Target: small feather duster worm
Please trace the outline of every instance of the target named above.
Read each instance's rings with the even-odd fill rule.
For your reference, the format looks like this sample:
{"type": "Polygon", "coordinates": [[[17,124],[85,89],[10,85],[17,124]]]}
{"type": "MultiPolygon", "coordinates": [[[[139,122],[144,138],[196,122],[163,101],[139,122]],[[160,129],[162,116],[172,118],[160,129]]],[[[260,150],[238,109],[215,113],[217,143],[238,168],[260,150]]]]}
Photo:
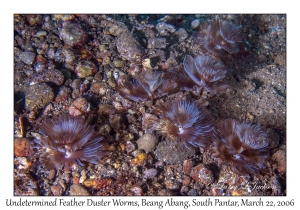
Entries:
{"type": "Polygon", "coordinates": [[[225,77],[227,72],[226,68],[222,62],[216,60],[209,56],[201,56],[194,58],[190,55],[186,56],[183,62],[184,69],[185,71],[193,81],[193,82],[197,84],[194,88],[200,92],[203,88],[204,89],[213,94],[215,94],[218,92],[224,92],[228,87],[228,85],[221,81],[219,81],[225,77]]]}
{"type": "Polygon", "coordinates": [[[176,79],[176,75],[171,72],[166,72],[158,70],[145,70],[138,74],[135,79],[128,76],[121,76],[117,81],[117,90],[122,97],[138,102],[143,102],[152,100],[155,98],[160,97],[166,95],[170,91],[176,88],[178,84],[177,85],[176,79]]]}
{"type": "Polygon", "coordinates": [[[76,116],[76,117],[69,115],[63,115],[59,116],[56,116],[51,119],[45,120],[41,126],[41,135],[34,140],[40,145],[47,150],[40,153],[40,159],[41,161],[47,169],[57,168],[62,169],[62,168],[69,169],[73,164],[77,163],[82,166],[81,160],[92,163],[97,164],[102,157],[108,153],[107,146],[106,144],[102,143],[103,137],[95,134],[94,128],[86,123],[82,117],[76,116]]]}
{"type": "Polygon", "coordinates": [[[215,128],[213,124],[212,118],[208,111],[200,107],[195,101],[185,100],[181,100],[177,101],[172,101],[166,102],[160,105],[156,106],[155,111],[155,115],[145,114],[143,120],[143,125],[145,129],[150,130],[157,130],[164,136],[171,140],[180,140],[191,144],[197,146],[205,147],[209,144],[210,140],[215,128]],[[154,115],[161,116],[159,118],[154,115]]]}
{"type": "Polygon", "coordinates": [[[216,139],[213,157],[220,163],[223,165],[223,169],[231,171],[238,174],[254,174],[259,172],[264,168],[264,163],[269,156],[267,147],[269,143],[268,135],[262,130],[260,126],[246,123],[245,122],[241,123],[235,120],[231,119],[227,119],[221,125],[219,134],[216,139]]]}
{"type": "Polygon", "coordinates": [[[243,43],[242,45],[243,37],[241,32],[241,28],[227,21],[218,19],[211,24],[205,23],[201,27],[199,32],[193,35],[193,42],[195,45],[200,44],[200,46],[208,52],[214,55],[223,59],[227,59],[233,57],[230,55],[236,55],[243,50],[243,43]]]}

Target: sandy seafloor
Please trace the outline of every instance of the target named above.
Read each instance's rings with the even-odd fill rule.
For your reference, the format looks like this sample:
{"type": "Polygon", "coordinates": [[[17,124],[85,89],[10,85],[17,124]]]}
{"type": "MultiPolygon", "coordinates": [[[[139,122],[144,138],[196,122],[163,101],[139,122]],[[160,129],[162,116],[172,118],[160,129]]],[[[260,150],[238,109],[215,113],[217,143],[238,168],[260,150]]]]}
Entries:
{"type": "Polygon", "coordinates": [[[242,15],[238,14],[224,15],[113,15],[21,15],[15,14],[14,21],[14,138],[23,143],[19,153],[14,155],[14,195],[56,196],[83,195],[113,195],[206,196],[234,195],[279,196],[287,194],[286,183],[286,15],[242,15]],[[116,89],[115,75],[132,73],[132,61],[116,48],[116,43],[124,31],[129,30],[142,53],[145,67],[150,60],[150,68],[157,69],[165,65],[181,65],[186,55],[198,56],[208,53],[199,46],[192,44],[191,37],[205,21],[209,23],[218,18],[241,26],[248,48],[247,55],[226,62],[227,73],[224,79],[230,86],[230,90],[216,95],[186,91],[173,91],[159,100],[184,96],[197,101],[207,108],[217,124],[228,118],[232,118],[249,123],[258,124],[267,132],[271,141],[269,146],[270,158],[266,163],[266,168],[260,173],[242,176],[220,169],[210,155],[210,149],[204,150],[195,148],[190,151],[179,145],[164,145],[162,136],[156,135],[157,141],[147,152],[136,141],[145,133],[142,127],[142,113],[151,110],[152,103],[137,103],[119,96],[116,89]],[[72,170],[48,170],[43,168],[34,146],[34,138],[31,132],[39,132],[40,123],[45,119],[60,114],[78,115],[78,111],[88,123],[95,126],[95,130],[105,137],[110,146],[110,154],[106,156],[97,164],[86,163],[74,166],[72,170]],[[70,23],[82,26],[88,37],[80,46],[71,46],[59,36],[64,25],[70,23]],[[89,75],[79,76],[76,68],[82,60],[87,60],[96,66],[96,71],[89,75]],[[148,46],[151,38],[158,39],[163,38],[167,42],[154,48],[148,46]],[[156,29],[158,23],[170,24],[173,28],[164,32],[156,29]],[[195,19],[199,19],[199,26],[193,29],[191,24],[195,19]],[[206,175],[196,174],[200,168],[204,168],[206,175]],[[59,76],[44,72],[57,70],[59,76]],[[83,104],[77,104],[80,98],[83,104]]]}

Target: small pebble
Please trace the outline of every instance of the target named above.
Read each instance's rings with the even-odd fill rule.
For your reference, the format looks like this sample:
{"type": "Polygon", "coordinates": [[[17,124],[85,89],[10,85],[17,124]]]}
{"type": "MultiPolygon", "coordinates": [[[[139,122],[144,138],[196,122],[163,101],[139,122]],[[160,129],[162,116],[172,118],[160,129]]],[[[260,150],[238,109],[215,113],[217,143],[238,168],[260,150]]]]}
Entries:
{"type": "Polygon", "coordinates": [[[210,190],[213,196],[221,196],[223,194],[224,190],[220,188],[216,187],[212,187],[211,190],[210,190]]]}
{"type": "Polygon", "coordinates": [[[261,54],[262,55],[259,55],[257,59],[259,63],[263,63],[267,62],[268,59],[267,58],[265,55],[261,54]]]}
{"type": "Polygon", "coordinates": [[[196,19],[191,22],[191,27],[192,29],[196,29],[200,24],[200,19],[196,19]]]}
{"type": "Polygon", "coordinates": [[[156,27],[156,28],[160,35],[164,36],[168,36],[170,33],[174,33],[175,31],[175,27],[173,25],[164,23],[165,22],[161,22],[157,24],[156,27]]]}
{"type": "Polygon", "coordinates": [[[144,178],[149,179],[154,178],[157,174],[157,170],[154,168],[149,168],[151,169],[147,169],[147,170],[143,172],[144,176],[144,178]]]}
{"type": "Polygon", "coordinates": [[[84,186],[97,190],[99,190],[107,187],[112,185],[114,181],[113,180],[108,178],[103,178],[105,179],[89,179],[83,182],[84,186]]]}
{"type": "Polygon", "coordinates": [[[137,156],[141,154],[144,153],[140,150],[136,150],[132,152],[132,156],[135,157],[139,157],[137,156]]]}
{"type": "Polygon", "coordinates": [[[70,196],[90,196],[90,194],[83,186],[74,184],[72,186],[71,184],[70,191],[70,196]]]}
{"type": "Polygon", "coordinates": [[[180,184],[175,180],[167,179],[164,183],[168,189],[173,190],[178,190],[180,188],[180,184]]]}
{"type": "Polygon", "coordinates": [[[28,65],[32,65],[35,59],[36,55],[35,53],[31,52],[21,52],[19,56],[21,60],[22,61],[26,64],[28,65]]]}
{"type": "Polygon", "coordinates": [[[71,72],[67,69],[62,69],[61,72],[63,75],[65,79],[70,79],[71,77],[71,72]]]}
{"type": "Polygon", "coordinates": [[[119,36],[123,33],[124,29],[121,27],[117,25],[112,25],[109,29],[109,33],[114,36],[119,36]]]}
{"type": "Polygon", "coordinates": [[[197,196],[198,195],[197,190],[193,189],[192,189],[188,191],[187,195],[190,196],[197,196]]]}
{"type": "Polygon", "coordinates": [[[37,84],[29,86],[28,90],[26,92],[26,109],[30,111],[32,111],[38,109],[42,109],[52,101],[54,97],[54,93],[51,87],[44,83],[40,83],[42,84],[37,84]]]}
{"type": "Polygon", "coordinates": [[[175,194],[171,193],[173,192],[167,189],[159,189],[157,193],[158,196],[171,196],[175,194]]]}
{"type": "Polygon", "coordinates": [[[32,75],[33,79],[32,77],[31,85],[33,84],[45,82],[51,82],[59,86],[60,85],[64,82],[64,74],[58,70],[54,69],[52,70],[42,71],[42,72],[35,74],[32,75]]]}
{"type": "Polygon", "coordinates": [[[186,186],[182,186],[180,190],[180,193],[183,195],[187,194],[187,193],[189,189],[190,188],[186,186]]]}
{"type": "Polygon", "coordinates": [[[73,177],[72,179],[72,183],[77,185],[78,183],[79,185],[79,177],[73,177]]]}
{"type": "Polygon", "coordinates": [[[188,38],[188,33],[182,28],[179,29],[179,30],[174,33],[177,35],[179,43],[180,42],[181,42],[188,38]]]}
{"type": "Polygon", "coordinates": [[[59,35],[65,43],[66,44],[70,46],[78,46],[85,42],[86,41],[88,36],[87,35],[83,28],[82,28],[80,24],[73,23],[69,22],[65,22],[65,23],[59,35]]]}
{"type": "Polygon", "coordinates": [[[183,178],[182,182],[183,186],[188,186],[190,184],[191,180],[188,176],[183,176],[183,178]]]}
{"type": "Polygon", "coordinates": [[[43,21],[43,19],[42,15],[31,14],[27,14],[29,15],[26,15],[27,20],[30,26],[34,26],[41,25],[43,21]]]}
{"type": "Polygon", "coordinates": [[[135,186],[130,189],[130,190],[134,195],[138,196],[142,196],[143,195],[143,191],[141,187],[139,186],[135,186]]]}
{"type": "Polygon", "coordinates": [[[129,154],[135,150],[136,149],[134,144],[130,141],[126,141],[126,147],[125,145],[127,154],[129,154]]]}
{"type": "Polygon", "coordinates": [[[102,72],[97,72],[94,76],[94,80],[98,82],[102,81],[103,77],[102,72]]]}
{"type": "Polygon", "coordinates": [[[107,116],[115,114],[116,110],[115,109],[112,105],[108,104],[101,104],[99,105],[98,114],[108,115],[107,116]]]}
{"type": "Polygon", "coordinates": [[[52,192],[54,196],[58,196],[62,195],[63,191],[63,189],[61,185],[55,185],[51,187],[51,192],[52,192]]]}
{"type": "Polygon", "coordinates": [[[117,87],[116,86],[116,83],[114,79],[110,78],[109,77],[108,82],[109,86],[113,88],[117,87]]]}
{"type": "Polygon", "coordinates": [[[116,59],[118,60],[114,60],[113,62],[115,67],[118,68],[122,68],[124,65],[124,61],[122,60],[116,59]]]}
{"type": "Polygon", "coordinates": [[[20,169],[27,169],[31,166],[31,162],[29,161],[28,160],[26,157],[16,157],[14,160],[15,165],[17,165],[17,168],[20,169]]]}
{"type": "Polygon", "coordinates": [[[279,150],[275,152],[272,156],[272,159],[276,160],[277,164],[277,171],[281,173],[285,173],[286,171],[286,154],[285,150],[281,149],[279,149],[279,150]]]}
{"type": "Polygon", "coordinates": [[[116,115],[110,115],[109,120],[109,122],[112,128],[116,131],[118,131],[125,128],[125,117],[124,119],[123,115],[119,114],[114,114],[116,115]]]}
{"type": "Polygon", "coordinates": [[[150,49],[156,48],[161,49],[167,48],[166,47],[167,45],[166,38],[150,38],[149,40],[148,38],[148,43],[147,48],[150,49]]]}
{"type": "Polygon", "coordinates": [[[190,174],[192,166],[194,165],[194,162],[191,160],[184,160],[183,165],[183,169],[185,174],[190,174]]]}
{"type": "Polygon", "coordinates": [[[192,168],[190,175],[196,182],[202,183],[207,185],[213,182],[213,177],[212,172],[208,169],[202,164],[200,164],[192,168]]]}
{"type": "Polygon", "coordinates": [[[148,161],[148,155],[144,153],[142,153],[137,156],[137,157],[132,160],[131,159],[131,164],[134,166],[142,166],[146,165],[146,164],[148,161]]]}
{"type": "Polygon", "coordinates": [[[28,139],[24,138],[16,138],[14,142],[14,155],[20,157],[28,156],[32,156],[33,154],[33,149],[31,145],[30,146],[30,141],[28,139]]]}
{"type": "Polygon", "coordinates": [[[37,37],[46,36],[47,36],[47,32],[45,31],[38,31],[36,34],[37,37]]]}
{"type": "Polygon", "coordinates": [[[91,91],[96,94],[101,95],[105,95],[105,94],[107,90],[107,85],[104,83],[103,83],[96,82],[92,84],[90,88],[91,91]]]}
{"type": "Polygon", "coordinates": [[[69,21],[74,19],[75,17],[75,15],[71,14],[56,14],[53,16],[53,20],[59,19],[65,21],[69,21]]]}
{"type": "Polygon", "coordinates": [[[79,182],[80,183],[82,183],[87,179],[86,170],[82,170],[81,172],[81,176],[79,182]]]}
{"type": "Polygon", "coordinates": [[[55,178],[56,174],[56,170],[55,169],[51,169],[49,172],[48,177],[49,180],[53,180],[55,178]]]}
{"type": "Polygon", "coordinates": [[[280,54],[279,55],[278,54],[274,60],[274,64],[276,64],[284,66],[286,64],[286,60],[285,56],[284,56],[280,54]]]}
{"type": "Polygon", "coordinates": [[[68,48],[63,48],[62,53],[63,54],[65,58],[65,62],[69,64],[73,64],[76,59],[74,52],[70,49],[68,48]]]}
{"type": "MultiPolygon", "coordinates": [[[[68,183],[70,182],[71,178],[71,171],[67,170],[65,170],[61,177],[62,179],[61,178],[59,182],[62,183],[64,181],[68,183]]],[[[73,167],[73,170],[78,170],[78,166],[76,163],[73,167]]]]}
{"type": "Polygon", "coordinates": [[[88,107],[88,103],[85,98],[81,97],[79,98],[78,98],[74,101],[72,103],[69,108],[69,114],[75,116],[81,115],[85,113],[86,112],[88,107]]]}
{"type": "Polygon", "coordinates": [[[97,66],[92,62],[87,60],[83,60],[79,62],[75,69],[75,71],[76,75],[80,78],[85,78],[96,73],[98,70],[97,66]]]}

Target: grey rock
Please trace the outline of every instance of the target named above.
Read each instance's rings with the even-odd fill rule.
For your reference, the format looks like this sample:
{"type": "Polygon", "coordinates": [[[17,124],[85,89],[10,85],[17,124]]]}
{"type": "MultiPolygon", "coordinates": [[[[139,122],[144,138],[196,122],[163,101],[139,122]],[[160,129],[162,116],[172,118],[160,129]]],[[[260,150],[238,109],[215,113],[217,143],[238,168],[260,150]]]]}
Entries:
{"type": "Polygon", "coordinates": [[[51,87],[44,83],[39,84],[31,85],[26,92],[26,109],[30,111],[32,111],[38,109],[42,109],[52,101],[54,97],[54,93],[51,87]]]}
{"type": "Polygon", "coordinates": [[[183,41],[188,38],[188,33],[182,28],[179,29],[179,30],[174,33],[177,35],[179,42],[183,41]]]}
{"type": "Polygon", "coordinates": [[[35,53],[31,52],[21,52],[19,58],[20,56],[21,62],[22,60],[25,64],[29,65],[32,65],[35,59],[36,55],[35,53]]]}
{"type": "Polygon", "coordinates": [[[167,44],[166,42],[166,38],[150,38],[148,41],[148,43],[147,48],[151,49],[155,48],[162,49],[166,48],[167,44]]]}
{"type": "Polygon", "coordinates": [[[138,148],[138,149],[142,149],[143,150],[147,153],[153,151],[155,149],[156,145],[158,142],[157,137],[152,134],[145,134],[137,140],[138,148]]]}
{"type": "Polygon", "coordinates": [[[194,155],[195,154],[195,150],[191,145],[185,144],[182,142],[176,141],[172,142],[164,141],[158,144],[157,148],[154,152],[158,159],[167,163],[168,164],[179,164],[181,163],[190,156],[194,155]]]}
{"type": "Polygon", "coordinates": [[[168,36],[170,32],[171,33],[174,33],[175,31],[175,27],[173,25],[164,23],[165,22],[160,22],[162,23],[158,23],[156,26],[156,28],[160,35],[164,36],[168,36]]]}

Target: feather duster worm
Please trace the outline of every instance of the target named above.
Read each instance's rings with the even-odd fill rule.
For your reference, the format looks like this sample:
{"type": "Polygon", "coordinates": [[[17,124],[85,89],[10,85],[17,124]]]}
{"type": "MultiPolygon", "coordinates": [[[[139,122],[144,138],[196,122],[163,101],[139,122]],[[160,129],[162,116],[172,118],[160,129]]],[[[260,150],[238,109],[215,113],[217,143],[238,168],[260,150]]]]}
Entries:
{"type": "Polygon", "coordinates": [[[208,111],[198,106],[198,105],[195,101],[185,100],[181,100],[177,101],[170,101],[157,106],[156,106],[154,111],[157,116],[160,116],[160,118],[156,118],[152,115],[147,114],[143,120],[143,125],[150,130],[155,130],[159,131],[162,135],[172,140],[178,139],[196,146],[206,147],[210,140],[215,128],[213,124],[212,118],[208,111]]]}
{"type": "Polygon", "coordinates": [[[107,146],[106,144],[102,143],[103,137],[95,134],[94,128],[86,123],[83,118],[78,116],[76,117],[69,115],[63,115],[59,116],[56,116],[50,119],[45,120],[41,126],[41,132],[40,138],[36,138],[35,141],[41,146],[47,150],[40,153],[40,157],[42,162],[47,169],[58,168],[63,169],[61,168],[69,169],[73,164],[77,163],[82,165],[81,161],[84,161],[92,163],[97,164],[102,157],[108,153],[107,146]]]}
{"type": "Polygon", "coordinates": [[[117,81],[117,87],[116,89],[119,94],[123,97],[127,99],[132,100],[138,102],[143,102],[149,100],[150,96],[148,94],[140,84],[139,80],[133,78],[129,76],[123,75],[119,77],[117,81]]]}
{"type": "Polygon", "coordinates": [[[213,157],[220,163],[222,163],[223,169],[231,171],[238,174],[253,174],[258,173],[262,168],[263,170],[264,162],[269,156],[268,153],[268,148],[269,140],[267,134],[262,130],[260,126],[246,123],[245,122],[241,123],[235,120],[231,119],[226,119],[222,124],[219,130],[220,132],[216,137],[214,152],[213,157]]]}
{"type": "Polygon", "coordinates": [[[227,21],[218,19],[211,24],[205,23],[201,27],[199,32],[193,35],[193,43],[197,45],[198,44],[208,52],[214,55],[223,59],[227,59],[233,57],[230,55],[236,55],[241,52],[242,52],[243,48],[243,37],[241,32],[241,28],[227,21]]]}
{"type": "Polygon", "coordinates": [[[194,90],[194,87],[197,86],[197,82],[196,84],[184,70],[182,66],[178,67],[176,67],[168,70],[169,74],[172,75],[172,81],[176,81],[175,82],[180,90],[185,90],[187,91],[194,90]]]}
{"type": "Polygon", "coordinates": [[[184,69],[185,71],[193,81],[197,84],[196,88],[199,92],[203,89],[204,89],[213,94],[225,91],[228,87],[228,85],[223,82],[219,81],[222,79],[226,76],[227,71],[226,68],[222,62],[216,60],[209,56],[201,56],[194,58],[190,55],[186,56],[183,62],[184,69]]]}
{"type": "Polygon", "coordinates": [[[135,78],[131,78],[130,76],[122,76],[118,79],[117,84],[117,90],[122,97],[138,102],[143,102],[151,100],[155,98],[160,97],[166,95],[170,91],[176,88],[178,84],[176,83],[175,75],[170,72],[166,72],[158,70],[148,70],[140,72],[135,78]]]}

